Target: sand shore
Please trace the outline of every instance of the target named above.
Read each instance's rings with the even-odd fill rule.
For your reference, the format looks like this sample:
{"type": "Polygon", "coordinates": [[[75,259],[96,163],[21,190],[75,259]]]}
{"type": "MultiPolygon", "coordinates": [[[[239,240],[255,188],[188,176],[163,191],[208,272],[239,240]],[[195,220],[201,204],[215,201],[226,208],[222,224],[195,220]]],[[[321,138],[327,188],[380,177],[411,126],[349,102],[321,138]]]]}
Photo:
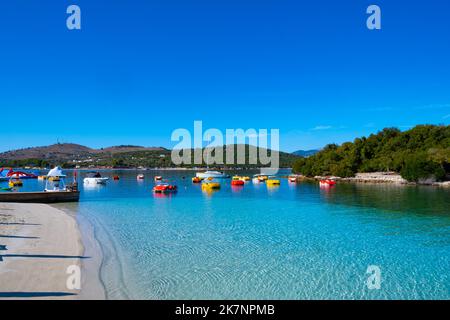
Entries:
{"type": "Polygon", "coordinates": [[[39,204],[16,204],[2,203],[0,207],[0,299],[104,299],[104,291],[98,279],[98,270],[95,266],[98,262],[98,257],[92,256],[95,250],[90,247],[87,251],[82,243],[80,230],[74,217],[62,211],[47,205],[39,204]],[[81,271],[81,290],[73,287],[75,274],[77,269],[81,271]]]}

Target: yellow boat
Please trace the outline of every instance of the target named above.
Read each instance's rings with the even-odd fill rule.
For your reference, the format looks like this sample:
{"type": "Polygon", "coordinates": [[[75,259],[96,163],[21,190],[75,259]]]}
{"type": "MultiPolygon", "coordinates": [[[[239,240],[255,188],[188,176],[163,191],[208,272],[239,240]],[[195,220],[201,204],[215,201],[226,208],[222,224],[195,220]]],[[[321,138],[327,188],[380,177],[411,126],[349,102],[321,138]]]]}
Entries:
{"type": "Polygon", "coordinates": [[[53,177],[49,177],[48,180],[51,181],[55,182],[60,181],[60,177],[54,176],[53,177]]]}
{"type": "Polygon", "coordinates": [[[202,188],[203,190],[207,190],[220,189],[220,183],[218,182],[206,182],[202,183],[202,188]]]}
{"type": "Polygon", "coordinates": [[[275,186],[280,185],[280,180],[275,177],[269,177],[266,181],[266,185],[271,186],[275,186]]]}
{"type": "Polygon", "coordinates": [[[251,177],[245,176],[233,176],[232,180],[239,180],[244,181],[244,182],[252,180],[249,178],[251,177]]]}
{"type": "Polygon", "coordinates": [[[38,180],[47,180],[47,176],[43,175],[45,176],[40,175],[42,176],[38,176],[38,180]]]}
{"type": "Polygon", "coordinates": [[[9,187],[16,187],[23,186],[23,184],[22,180],[18,179],[12,180],[12,178],[9,182],[9,187]]]}
{"type": "Polygon", "coordinates": [[[268,176],[266,175],[261,174],[257,174],[253,176],[253,182],[258,183],[265,182],[268,178],[268,176]]]}

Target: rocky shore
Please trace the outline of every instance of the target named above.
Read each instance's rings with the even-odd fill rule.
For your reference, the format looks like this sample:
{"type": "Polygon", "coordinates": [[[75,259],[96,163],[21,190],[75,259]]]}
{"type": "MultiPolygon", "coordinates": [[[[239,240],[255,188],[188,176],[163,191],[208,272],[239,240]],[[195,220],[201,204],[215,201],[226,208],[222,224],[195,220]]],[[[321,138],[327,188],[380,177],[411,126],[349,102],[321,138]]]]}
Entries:
{"type": "Polygon", "coordinates": [[[401,177],[401,175],[395,172],[374,172],[370,173],[358,173],[353,177],[348,177],[344,178],[333,176],[315,176],[314,179],[316,180],[329,179],[333,179],[337,181],[345,182],[366,183],[386,183],[404,185],[428,185],[444,187],[450,187],[450,181],[441,182],[437,182],[432,179],[424,179],[418,182],[410,182],[405,179],[401,177]]]}

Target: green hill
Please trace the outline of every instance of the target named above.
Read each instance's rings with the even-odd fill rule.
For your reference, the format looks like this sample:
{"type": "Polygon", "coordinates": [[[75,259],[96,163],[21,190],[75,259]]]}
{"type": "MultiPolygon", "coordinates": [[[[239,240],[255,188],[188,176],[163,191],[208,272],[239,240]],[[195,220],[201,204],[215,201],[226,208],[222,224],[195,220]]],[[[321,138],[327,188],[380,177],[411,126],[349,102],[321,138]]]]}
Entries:
{"type": "MultiPolygon", "coordinates": [[[[97,149],[93,149],[83,146],[75,144],[56,144],[49,146],[23,149],[0,153],[0,167],[49,167],[53,165],[61,165],[66,168],[83,167],[106,167],[125,168],[148,167],[148,168],[157,167],[163,168],[168,167],[176,167],[171,158],[171,150],[159,147],[150,147],[130,146],[126,145],[97,149]]],[[[247,168],[266,167],[257,159],[250,159],[253,153],[258,154],[260,148],[248,145],[245,145],[245,164],[237,164],[237,145],[234,145],[235,153],[235,164],[225,165],[217,165],[219,167],[228,168],[247,168]]],[[[279,152],[280,167],[291,167],[298,156],[283,152],[279,152]]],[[[191,164],[184,164],[179,167],[197,167],[206,166],[206,163],[198,164],[194,164],[193,158],[194,150],[191,150],[192,158],[191,164]]],[[[273,151],[264,149],[263,151],[270,156],[273,151]]],[[[222,147],[224,158],[226,160],[226,148],[222,147]]]]}
{"type": "Polygon", "coordinates": [[[358,172],[395,171],[400,173],[402,177],[410,181],[417,181],[422,178],[433,177],[437,180],[444,180],[450,171],[450,126],[419,125],[411,129],[403,132],[395,128],[386,128],[379,132],[368,137],[357,138],[352,142],[348,142],[341,145],[332,144],[328,145],[322,150],[311,157],[298,159],[293,166],[293,171],[307,176],[326,175],[331,175],[343,177],[352,177],[358,172]]]}

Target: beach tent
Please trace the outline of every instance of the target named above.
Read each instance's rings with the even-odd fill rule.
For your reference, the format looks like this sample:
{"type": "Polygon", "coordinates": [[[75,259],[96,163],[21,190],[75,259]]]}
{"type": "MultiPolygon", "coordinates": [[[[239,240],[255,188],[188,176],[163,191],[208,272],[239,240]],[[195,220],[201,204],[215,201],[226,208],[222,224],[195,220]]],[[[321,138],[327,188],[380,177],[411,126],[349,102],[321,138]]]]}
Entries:
{"type": "Polygon", "coordinates": [[[65,177],[67,176],[63,174],[62,171],[61,167],[58,166],[52,169],[48,172],[47,177],[65,177]]]}

